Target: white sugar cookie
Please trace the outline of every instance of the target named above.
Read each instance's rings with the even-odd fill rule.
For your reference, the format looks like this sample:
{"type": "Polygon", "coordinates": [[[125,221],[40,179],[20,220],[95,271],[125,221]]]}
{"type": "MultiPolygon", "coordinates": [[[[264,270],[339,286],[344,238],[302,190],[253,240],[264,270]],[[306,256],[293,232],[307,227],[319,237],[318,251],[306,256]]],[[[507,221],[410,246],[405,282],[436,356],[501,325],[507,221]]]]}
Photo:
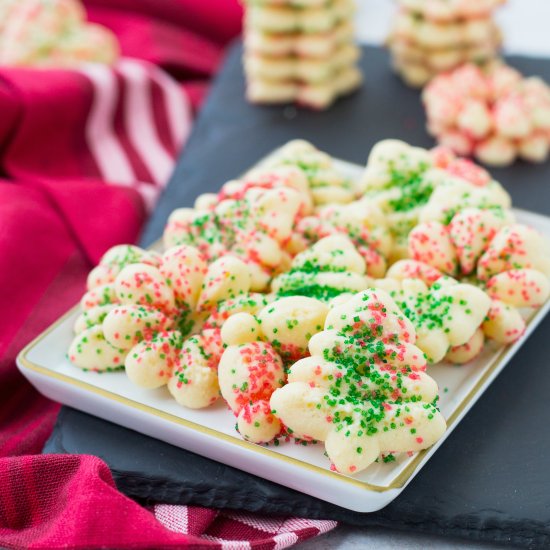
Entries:
{"type": "Polygon", "coordinates": [[[116,348],[109,343],[104,336],[102,327],[99,325],[95,325],[77,334],[74,338],[68,350],[68,357],[72,364],[84,370],[89,370],[99,372],[119,369],[123,367],[127,351],[116,348]]]}

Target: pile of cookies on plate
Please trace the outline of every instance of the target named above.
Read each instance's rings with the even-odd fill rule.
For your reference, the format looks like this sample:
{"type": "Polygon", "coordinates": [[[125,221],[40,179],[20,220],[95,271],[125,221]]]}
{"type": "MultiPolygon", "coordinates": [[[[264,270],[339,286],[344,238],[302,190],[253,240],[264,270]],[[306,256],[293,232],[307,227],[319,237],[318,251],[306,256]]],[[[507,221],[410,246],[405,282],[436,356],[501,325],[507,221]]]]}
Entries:
{"type": "Polygon", "coordinates": [[[235,416],[240,436],[256,444],[291,439],[304,443],[322,441],[333,469],[346,474],[357,474],[381,457],[428,448],[442,436],[447,425],[438,409],[438,383],[426,373],[427,365],[474,363],[478,354],[515,341],[523,335],[528,318],[550,295],[550,248],[538,231],[515,221],[508,193],[484,169],[443,149],[427,150],[389,139],[374,146],[361,179],[349,179],[331,157],[303,140],[290,142],[241,178],[225,183],[218,193],[199,195],[193,208],[175,209],[165,228],[162,253],[124,244],[108,251],[91,273],[67,357],[78,368],[101,372],[124,368],[129,382],[150,390],[164,388],[183,407],[198,409],[225,404],[235,416]]]}
{"type": "Polygon", "coordinates": [[[254,103],[283,103],[294,102],[318,109],[323,109],[331,105],[336,98],[354,90],[360,85],[362,78],[356,64],[359,57],[359,49],[354,42],[354,31],[352,22],[354,11],[352,0],[246,0],[244,24],[244,66],[247,79],[247,97],[254,103]]]}
{"type": "Polygon", "coordinates": [[[437,138],[438,142],[465,156],[474,156],[485,164],[504,166],[511,164],[518,158],[533,162],[544,162],[550,153],[550,88],[542,79],[535,77],[525,78],[515,69],[502,63],[495,62],[484,68],[471,64],[465,65],[447,74],[439,75],[430,82],[422,92],[427,115],[429,132],[437,138]]]}

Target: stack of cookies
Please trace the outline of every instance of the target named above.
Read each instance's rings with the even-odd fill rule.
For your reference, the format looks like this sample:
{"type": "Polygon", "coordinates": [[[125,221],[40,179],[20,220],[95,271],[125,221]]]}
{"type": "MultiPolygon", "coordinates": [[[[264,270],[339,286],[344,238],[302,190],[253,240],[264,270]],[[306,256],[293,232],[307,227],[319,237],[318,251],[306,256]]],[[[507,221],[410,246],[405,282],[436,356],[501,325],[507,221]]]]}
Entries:
{"type": "Polygon", "coordinates": [[[354,90],[360,85],[362,78],[356,64],[361,52],[354,41],[354,31],[352,21],[354,10],[354,0],[244,0],[246,5],[244,31],[244,66],[247,79],[247,98],[254,103],[285,103],[294,102],[318,109],[328,108],[335,99],[354,90]]]}
{"type": "Polygon", "coordinates": [[[493,11],[507,0],[397,0],[399,7],[388,41],[395,69],[408,85],[416,87],[424,86],[435,74],[453,69],[466,62],[484,63],[496,57],[501,44],[501,34],[493,18],[493,11]]]}

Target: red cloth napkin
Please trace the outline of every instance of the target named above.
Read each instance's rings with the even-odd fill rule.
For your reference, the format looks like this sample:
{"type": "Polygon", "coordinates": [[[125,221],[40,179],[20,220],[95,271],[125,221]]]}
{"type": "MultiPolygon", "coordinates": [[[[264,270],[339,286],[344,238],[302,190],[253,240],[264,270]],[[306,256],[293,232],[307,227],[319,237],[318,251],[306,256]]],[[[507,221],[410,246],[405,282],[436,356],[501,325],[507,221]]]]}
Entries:
{"type": "Polygon", "coordinates": [[[240,30],[240,9],[235,0],[211,0],[205,3],[192,0],[91,0],[86,3],[91,19],[115,29],[126,57],[114,68],[86,66],[78,70],[42,71],[0,68],[0,289],[3,303],[0,325],[0,547],[12,548],[171,548],[189,546],[196,548],[282,548],[333,528],[334,522],[297,519],[268,519],[248,514],[234,514],[192,507],[160,504],[146,509],[117,491],[107,465],[94,456],[39,455],[53,425],[59,406],[38,394],[17,371],[14,361],[19,350],[78,300],[84,289],[86,273],[107,248],[119,242],[135,242],[145,218],[167,180],[191,126],[191,120],[218,65],[224,44],[240,30]]]}

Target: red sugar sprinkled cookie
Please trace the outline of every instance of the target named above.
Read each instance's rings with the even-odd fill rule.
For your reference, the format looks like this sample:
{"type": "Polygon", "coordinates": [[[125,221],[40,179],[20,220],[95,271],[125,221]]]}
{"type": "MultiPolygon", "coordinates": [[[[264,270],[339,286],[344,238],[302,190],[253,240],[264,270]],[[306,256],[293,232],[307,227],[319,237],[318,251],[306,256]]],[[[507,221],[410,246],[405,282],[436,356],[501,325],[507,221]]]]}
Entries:
{"type": "Polygon", "coordinates": [[[282,360],[273,346],[267,342],[250,342],[239,345],[232,345],[226,348],[220,360],[218,369],[221,394],[231,409],[237,417],[237,424],[239,431],[244,438],[257,443],[269,442],[281,432],[282,426],[278,419],[272,415],[269,405],[269,400],[273,392],[285,384],[286,377],[282,360]]]}
{"type": "Polygon", "coordinates": [[[517,70],[500,63],[495,63],[483,69],[475,65],[464,65],[451,72],[439,75],[430,82],[423,92],[423,100],[426,110],[428,131],[443,145],[464,156],[474,156],[485,164],[499,166],[509,165],[518,158],[533,162],[544,162],[548,157],[550,150],[550,87],[538,77],[524,78],[517,70]]]}

